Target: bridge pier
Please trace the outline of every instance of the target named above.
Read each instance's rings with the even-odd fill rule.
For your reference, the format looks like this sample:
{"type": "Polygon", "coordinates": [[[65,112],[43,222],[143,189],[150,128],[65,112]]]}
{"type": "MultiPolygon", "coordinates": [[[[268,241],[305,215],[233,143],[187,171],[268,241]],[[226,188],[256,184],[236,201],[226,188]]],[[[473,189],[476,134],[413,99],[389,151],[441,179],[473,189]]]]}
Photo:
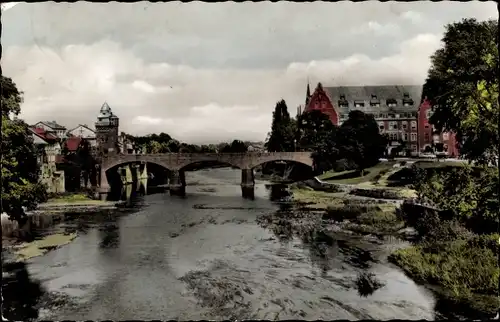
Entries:
{"type": "Polygon", "coordinates": [[[106,175],[106,171],[102,168],[100,170],[100,177],[99,192],[104,193],[106,193],[110,191],[111,189],[106,175]]]}
{"type": "Polygon", "coordinates": [[[185,195],[185,185],[186,187],[185,178],[185,172],[181,170],[173,170],[170,172],[169,183],[169,187],[170,195],[174,195],[183,196],[185,195]]]}
{"type": "Polygon", "coordinates": [[[254,198],[254,188],[255,184],[254,177],[253,169],[242,169],[241,186],[242,194],[243,198],[255,199],[254,198]]]}

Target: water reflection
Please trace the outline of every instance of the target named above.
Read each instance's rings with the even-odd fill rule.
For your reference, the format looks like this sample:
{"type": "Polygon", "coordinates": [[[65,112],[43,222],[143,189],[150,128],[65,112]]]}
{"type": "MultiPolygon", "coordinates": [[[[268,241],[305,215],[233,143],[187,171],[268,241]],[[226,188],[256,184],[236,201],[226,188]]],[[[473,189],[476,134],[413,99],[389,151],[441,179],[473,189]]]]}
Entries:
{"type": "Polygon", "coordinates": [[[12,321],[31,321],[37,319],[39,315],[39,310],[38,305],[41,298],[46,292],[41,286],[40,282],[32,279],[27,271],[26,264],[21,262],[4,262],[4,254],[2,254],[2,317],[12,321]]]}
{"type": "MultiPolygon", "coordinates": [[[[337,268],[343,268],[345,264],[354,269],[366,270],[371,268],[377,261],[372,255],[371,251],[366,249],[355,243],[354,239],[347,236],[341,238],[341,233],[330,231],[331,223],[322,220],[322,216],[315,212],[296,209],[293,203],[289,201],[290,194],[286,186],[280,185],[269,185],[270,199],[279,204],[279,209],[273,214],[267,214],[259,216],[257,221],[261,226],[270,230],[277,238],[280,242],[287,243],[291,242],[295,238],[300,240],[302,244],[308,251],[309,258],[313,266],[317,267],[320,271],[322,277],[329,279],[328,272],[337,268]]],[[[360,280],[361,290],[359,294],[363,296],[367,296],[373,292],[378,284],[374,283],[371,293],[368,292],[364,280],[360,280]]]]}

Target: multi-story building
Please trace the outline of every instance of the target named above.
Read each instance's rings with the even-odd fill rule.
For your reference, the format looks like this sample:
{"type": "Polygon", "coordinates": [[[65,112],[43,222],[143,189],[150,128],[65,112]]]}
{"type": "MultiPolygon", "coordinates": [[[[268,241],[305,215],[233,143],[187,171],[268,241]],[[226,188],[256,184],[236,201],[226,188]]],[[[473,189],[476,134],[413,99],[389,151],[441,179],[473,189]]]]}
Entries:
{"type": "Polygon", "coordinates": [[[418,118],[419,122],[419,135],[418,139],[421,152],[431,152],[437,155],[445,155],[451,157],[459,157],[459,150],[457,145],[456,134],[448,132],[437,133],[433,125],[428,122],[433,113],[433,109],[428,100],[424,98],[419,108],[419,114],[418,118]]]}
{"type": "Polygon", "coordinates": [[[304,112],[318,110],[329,116],[330,120],[337,125],[341,125],[348,117],[350,111],[357,110],[373,115],[379,126],[380,132],[386,134],[391,141],[387,152],[390,153],[393,148],[400,145],[400,142],[406,142],[406,148],[413,154],[417,154],[419,149],[418,144],[418,113],[422,92],[422,86],[403,86],[397,85],[375,86],[357,86],[323,87],[320,82],[311,96],[308,84],[304,112]]]}
{"type": "Polygon", "coordinates": [[[111,154],[115,154],[119,153],[119,134],[118,130],[119,126],[119,119],[112,111],[108,104],[105,102],[101,107],[97,122],[95,123],[97,147],[99,156],[106,156],[111,154]]]}
{"type": "Polygon", "coordinates": [[[30,128],[32,135],[34,144],[37,150],[37,158],[40,168],[40,181],[46,184],[48,192],[56,193],[65,192],[65,176],[64,171],[59,170],[57,167],[57,162],[60,161],[61,151],[61,146],[58,137],[50,132],[45,131],[42,127],[33,127],[30,128]]]}
{"type": "Polygon", "coordinates": [[[34,125],[35,128],[39,128],[44,130],[44,132],[49,133],[56,136],[57,138],[61,139],[66,137],[66,127],[63,126],[59,124],[55,121],[40,121],[34,125]]]}
{"type": "MultiPolygon", "coordinates": [[[[347,119],[350,111],[357,110],[373,115],[379,126],[380,132],[388,135],[390,142],[387,153],[405,141],[406,150],[414,155],[424,152],[428,152],[445,154],[451,157],[457,157],[459,153],[455,135],[451,133],[436,133],[433,127],[429,122],[430,115],[432,115],[432,108],[427,100],[422,98],[423,86],[417,85],[406,86],[398,85],[372,86],[355,86],[323,87],[320,82],[311,96],[309,84],[308,83],[305,106],[298,106],[297,113],[318,110],[329,116],[333,124],[340,125],[347,119]]],[[[401,151],[404,155],[407,151],[401,151]]]]}
{"type": "Polygon", "coordinates": [[[86,125],[79,124],[78,126],[68,131],[67,133],[69,137],[77,137],[83,139],[84,139],[89,142],[91,147],[96,147],[97,145],[96,134],[95,130],[86,125]]]}

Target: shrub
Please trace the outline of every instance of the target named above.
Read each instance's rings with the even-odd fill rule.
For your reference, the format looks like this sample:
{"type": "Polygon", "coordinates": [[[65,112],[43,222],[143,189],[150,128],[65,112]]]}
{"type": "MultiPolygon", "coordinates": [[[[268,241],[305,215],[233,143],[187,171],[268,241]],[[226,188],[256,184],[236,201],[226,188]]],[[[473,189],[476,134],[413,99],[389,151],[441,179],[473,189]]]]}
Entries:
{"type": "Polygon", "coordinates": [[[454,241],[443,243],[443,250],[438,252],[422,245],[396,251],[388,258],[393,262],[400,266],[418,280],[440,285],[450,290],[455,297],[467,297],[471,293],[492,294],[496,294],[498,286],[499,271],[497,267],[497,259],[493,251],[480,247],[472,247],[467,240],[460,239],[454,241]]]}
{"type": "Polygon", "coordinates": [[[375,198],[382,199],[401,199],[401,198],[400,194],[396,191],[394,191],[386,189],[355,189],[351,190],[350,194],[359,196],[375,198]]]}

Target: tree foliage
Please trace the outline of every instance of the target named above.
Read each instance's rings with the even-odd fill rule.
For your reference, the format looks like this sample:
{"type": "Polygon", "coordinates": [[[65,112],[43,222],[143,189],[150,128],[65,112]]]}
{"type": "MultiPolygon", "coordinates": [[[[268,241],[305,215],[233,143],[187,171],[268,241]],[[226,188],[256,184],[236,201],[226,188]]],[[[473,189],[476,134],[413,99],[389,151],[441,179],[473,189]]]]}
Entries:
{"type": "Polygon", "coordinates": [[[359,170],[361,171],[379,162],[379,158],[383,155],[387,144],[385,137],[380,134],[378,125],[375,120],[373,115],[364,113],[360,111],[356,110],[350,112],[347,119],[340,127],[337,136],[337,142],[339,153],[346,158],[354,162],[359,170]]]}
{"type": "Polygon", "coordinates": [[[37,159],[36,150],[32,136],[26,123],[19,119],[11,119],[10,115],[16,116],[20,113],[21,93],[17,89],[15,85],[10,78],[2,77],[2,86],[7,85],[2,90],[2,137],[1,148],[2,156],[1,160],[2,192],[1,213],[6,212],[11,218],[20,219],[23,215],[22,206],[32,210],[37,203],[46,200],[46,190],[44,185],[40,183],[38,178],[39,170],[37,159]]]}
{"type": "Polygon", "coordinates": [[[455,133],[460,144],[461,154],[465,155],[468,159],[477,161],[481,163],[496,162],[500,143],[498,128],[499,118],[498,93],[498,22],[493,20],[480,22],[474,19],[465,19],[459,22],[448,25],[442,41],[445,45],[432,56],[432,63],[424,88],[424,94],[435,109],[430,121],[438,131],[451,131],[455,133]]]}
{"type": "Polygon", "coordinates": [[[294,141],[295,135],[294,122],[291,120],[286,103],[283,99],[276,104],[272,122],[271,131],[265,144],[266,149],[271,152],[278,152],[295,151],[295,146],[294,141]]]}
{"type": "Polygon", "coordinates": [[[318,147],[324,144],[324,142],[331,140],[336,128],[327,115],[317,110],[314,110],[310,112],[304,113],[298,117],[297,124],[298,133],[297,148],[302,151],[316,151],[318,147]]]}
{"type": "Polygon", "coordinates": [[[446,172],[435,173],[430,176],[425,176],[422,169],[418,174],[416,182],[414,186],[421,201],[428,203],[440,209],[451,211],[456,219],[463,223],[470,229],[477,233],[491,233],[496,231],[498,223],[498,210],[500,206],[498,191],[499,179],[498,169],[489,167],[475,168],[468,166],[456,168],[446,172]]]}

